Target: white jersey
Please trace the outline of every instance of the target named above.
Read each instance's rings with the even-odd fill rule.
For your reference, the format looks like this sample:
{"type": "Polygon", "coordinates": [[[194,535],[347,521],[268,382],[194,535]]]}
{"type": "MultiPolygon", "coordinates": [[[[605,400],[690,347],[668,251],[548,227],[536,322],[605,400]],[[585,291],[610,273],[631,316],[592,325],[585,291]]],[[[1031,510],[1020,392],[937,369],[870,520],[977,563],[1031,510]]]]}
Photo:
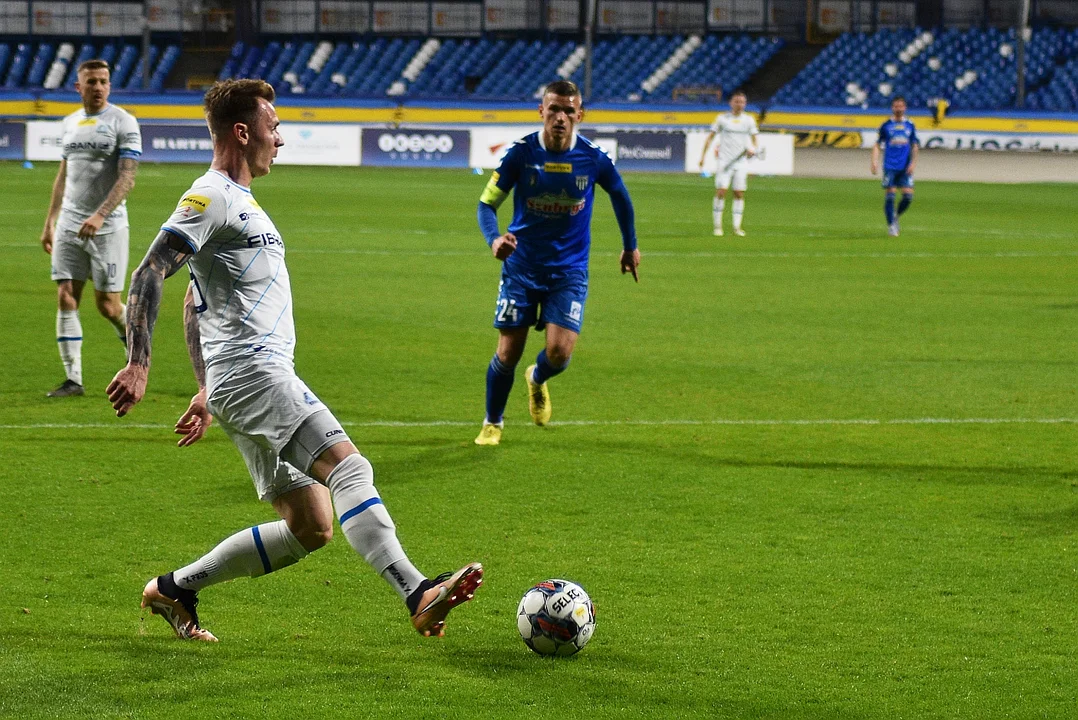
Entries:
{"type": "MultiPolygon", "coordinates": [[[[119,158],[138,158],[142,151],[141,131],[134,117],[119,107],[109,104],[98,113],[89,116],[82,108],[63,119],[62,156],[66,163],[66,179],[61,213],[58,220],[58,227],[77,232],[85,220],[94,214],[111,191],[118,177],[119,158]]],[[[106,219],[98,233],[107,234],[128,226],[126,201],[122,201],[106,219]]]]}
{"type": "Polygon", "coordinates": [[[189,262],[201,338],[202,355],[211,378],[222,379],[221,373],[233,366],[237,372],[246,364],[268,361],[282,361],[290,367],[293,363],[295,336],[289,275],[285,263],[284,243],[272,220],[254,199],[249,188],[240,185],[215,170],[210,170],[192,185],[162,229],[183,239],[195,253],[189,262]]]}
{"type": "Polygon", "coordinates": [[[737,116],[728,112],[717,115],[710,128],[712,132],[717,134],[719,144],[718,165],[720,172],[739,169],[747,163],[747,159],[744,154],[747,149],[752,146],[752,138],[758,134],[758,129],[755,119],[751,116],[744,112],[737,116]]]}

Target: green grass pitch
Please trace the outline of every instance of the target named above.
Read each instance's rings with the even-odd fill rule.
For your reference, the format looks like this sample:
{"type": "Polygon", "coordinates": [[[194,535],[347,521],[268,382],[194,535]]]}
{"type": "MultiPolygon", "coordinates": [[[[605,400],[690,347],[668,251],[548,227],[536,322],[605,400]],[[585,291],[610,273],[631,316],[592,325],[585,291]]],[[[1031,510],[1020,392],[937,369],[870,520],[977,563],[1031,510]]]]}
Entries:
{"type": "MultiPolygon", "coordinates": [[[[878,182],[755,178],[748,193],[744,238],[710,236],[710,181],[688,176],[628,175],[643,256],[639,285],[617,271],[618,232],[606,196],[598,193],[586,324],[570,370],[551,382],[555,423],[545,429],[529,425],[523,381],[517,376],[502,447],[476,448],[499,269],[476,230],[474,207],[485,179],[461,171],[277,168],[254,191],[285,237],[295,297],[298,372],[337,414],[376,469],[377,483],[413,561],[432,574],[480,559],[488,579],[474,601],[453,612],[443,641],[420,639],[393,593],[337,536],[330,546],[279,574],[216,586],[202,593],[202,620],[222,641],[212,646],[179,642],[159,618],[140,619],[139,595],[147,578],[186,563],[232,532],[274,517],[256,498],[239,455],[218,428],[194,448],[176,449],[170,428],[194,390],[181,333],[182,276],[169,280],[157,329],[148,397],[127,419],[114,418],[102,391],[122,362],[121,347],[87,295],[82,311],[86,397],[55,402],[43,395],[63,378],[54,340],[55,292],[38,238],[56,165],[0,164],[0,311],[3,333],[0,391],[0,718],[477,717],[962,718],[1067,718],[1078,708],[1078,490],[1078,260],[1073,187],[921,183],[899,239],[886,237],[878,182]],[[573,578],[589,590],[599,610],[596,636],[579,657],[554,661],[533,655],[516,636],[515,605],[528,586],[547,577],[573,578]]],[[[132,268],[200,167],[146,165],[131,196],[132,268]]],[[[533,334],[525,360],[540,348],[533,334]]]]}

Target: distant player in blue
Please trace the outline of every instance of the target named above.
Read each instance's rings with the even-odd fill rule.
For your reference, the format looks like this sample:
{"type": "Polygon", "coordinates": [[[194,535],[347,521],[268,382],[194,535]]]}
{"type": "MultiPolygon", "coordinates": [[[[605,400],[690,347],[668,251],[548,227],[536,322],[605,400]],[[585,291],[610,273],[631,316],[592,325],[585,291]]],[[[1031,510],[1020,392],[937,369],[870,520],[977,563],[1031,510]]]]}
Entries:
{"type": "Polygon", "coordinates": [[[582,326],[587,291],[591,218],[596,184],[609,193],[622,237],[621,270],[638,280],[637,269],[640,259],[634,227],[633,207],[626,187],[607,152],[575,132],[583,117],[581,94],[574,82],[556,81],[545,88],[539,111],[544,129],[518,140],[507,150],[482,194],[478,207],[478,223],[495,258],[504,262],[493,324],[500,332],[498,347],[487,371],[486,416],[476,445],[500,444],[504,411],[514,380],[515,368],[523,354],[529,328],[546,329],[546,345],[526,372],[531,417],[537,425],[545,425],[552,415],[547,380],[566,369],[582,326]],[[512,190],[514,214],[507,233],[500,233],[496,211],[512,190]]]}
{"type": "Polygon", "coordinates": [[[897,237],[899,233],[898,219],[912,204],[914,192],[914,173],[917,163],[920,144],[913,123],[905,117],[907,106],[904,97],[896,97],[892,102],[893,118],[883,123],[880,128],[877,144],[872,148],[871,172],[874,176],[878,170],[881,149],[884,156],[882,185],[886,191],[885,202],[885,214],[890,236],[897,237]],[[901,188],[903,196],[896,210],[895,205],[896,188],[901,188]]]}

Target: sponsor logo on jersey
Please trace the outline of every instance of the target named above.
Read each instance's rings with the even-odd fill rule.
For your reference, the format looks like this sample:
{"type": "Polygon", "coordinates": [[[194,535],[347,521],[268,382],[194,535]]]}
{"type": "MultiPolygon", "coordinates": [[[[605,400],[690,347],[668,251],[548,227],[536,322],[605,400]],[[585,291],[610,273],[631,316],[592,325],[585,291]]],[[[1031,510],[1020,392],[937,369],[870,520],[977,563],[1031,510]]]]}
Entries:
{"type": "Polygon", "coordinates": [[[554,173],[564,173],[571,174],[573,170],[571,163],[558,163],[546,162],[543,169],[547,172],[554,173]]]}
{"type": "Polygon", "coordinates": [[[249,248],[258,247],[283,246],[283,241],[280,236],[272,232],[268,232],[255,235],[247,236],[247,244],[249,248]]]}
{"type": "Polygon", "coordinates": [[[555,217],[563,215],[576,216],[585,206],[586,202],[585,198],[575,198],[570,196],[563,190],[559,195],[548,193],[527,199],[527,207],[529,211],[544,216],[555,217]]]}
{"type": "Polygon", "coordinates": [[[78,122],[78,126],[91,126],[97,124],[97,119],[92,117],[90,118],[84,118],[78,122]]]}
{"type": "Polygon", "coordinates": [[[113,144],[107,139],[102,141],[74,142],[64,143],[64,152],[70,152],[78,150],[94,150],[109,151],[113,144]]]}
{"type": "Polygon", "coordinates": [[[211,201],[207,196],[191,194],[183,197],[179,204],[179,208],[190,208],[199,213],[203,213],[208,207],[211,201]]]}

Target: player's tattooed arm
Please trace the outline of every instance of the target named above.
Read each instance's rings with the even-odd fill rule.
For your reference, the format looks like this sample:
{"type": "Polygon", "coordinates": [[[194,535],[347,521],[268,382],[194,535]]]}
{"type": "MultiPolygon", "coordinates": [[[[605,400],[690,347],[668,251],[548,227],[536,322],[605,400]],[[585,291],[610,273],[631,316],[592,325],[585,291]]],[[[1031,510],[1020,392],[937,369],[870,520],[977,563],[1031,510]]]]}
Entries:
{"type": "Polygon", "coordinates": [[[118,372],[106,391],[118,416],[123,416],[141,400],[146,391],[151,354],[152,336],[160,305],[164,281],[186,263],[192,254],[192,248],[177,236],[162,230],[152,244],[145,257],[132,275],[127,307],[128,364],[118,372]]]}
{"type": "Polygon", "coordinates": [[[205,365],[201,350],[197,314],[192,283],[188,285],[184,303],[184,321],[185,339],[199,390],[192,398],[187,409],[177,422],[173,432],[181,436],[177,444],[181,447],[189,446],[202,438],[212,422],[212,416],[208,408],[205,365]]]}
{"type": "Polygon", "coordinates": [[[139,163],[135,158],[121,157],[118,162],[118,176],[109,193],[94,214],[84,222],[78,233],[80,237],[93,237],[99,231],[105,220],[127,196],[134,186],[139,163]]]}
{"type": "Polygon", "coordinates": [[[189,283],[184,303],[184,325],[185,339],[194,374],[200,390],[204,390],[206,386],[206,374],[205,363],[201,351],[200,334],[198,322],[198,316],[196,311],[193,290],[193,286],[189,283]]]}

